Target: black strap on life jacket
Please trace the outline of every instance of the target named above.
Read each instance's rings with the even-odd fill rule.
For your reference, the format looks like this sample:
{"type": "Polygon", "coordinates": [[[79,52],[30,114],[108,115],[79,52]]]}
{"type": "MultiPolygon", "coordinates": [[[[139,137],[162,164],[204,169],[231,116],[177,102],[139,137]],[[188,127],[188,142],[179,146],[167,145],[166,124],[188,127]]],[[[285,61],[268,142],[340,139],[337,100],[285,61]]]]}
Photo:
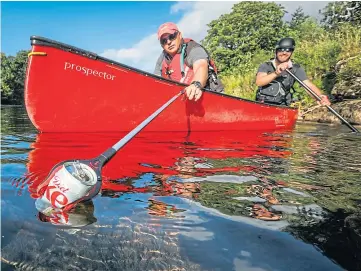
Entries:
{"type": "MultiPolygon", "coordinates": [[[[208,61],[208,77],[207,84],[205,87],[209,88],[214,91],[219,92],[224,92],[224,87],[221,81],[217,75],[217,68],[214,62],[211,58],[207,50],[200,44],[192,40],[185,42],[184,39],[180,49],[180,69],[182,77],[186,76],[185,75],[184,68],[184,64],[191,68],[194,68],[187,61],[187,56],[194,47],[202,47],[205,51],[207,55],[208,61]]],[[[163,50],[163,55],[162,66],[163,68],[163,60],[169,65],[172,61],[173,58],[170,56],[163,50]]],[[[170,76],[171,71],[166,70],[164,73],[170,76]]]]}
{"type": "Polygon", "coordinates": [[[217,72],[217,70],[212,59],[211,58],[209,53],[205,47],[204,47],[200,44],[192,40],[186,43],[182,43],[184,44],[181,46],[185,45],[184,56],[185,64],[190,67],[192,66],[188,63],[187,62],[186,58],[189,54],[192,49],[196,47],[200,47],[204,49],[208,57],[209,66],[214,70],[217,72]]]}
{"type": "Polygon", "coordinates": [[[187,57],[192,49],[196,47],[200,47],[204,49],[207,55],[208,59],[208,79],[207,86],[212,88],[216,91],[221,92],[225,91],[222,83],[218,77],[217,74],[217,68],[207,49],[200,44],[192,40],[189,41],[182,44],[180,65],[181,65],[182,76],[184,76],[184,63],[188,66],[192,68],[193,68],[187,61],[187,57]]]}
{"type": "MultiPolygon", "coordinates": [[[[294,80],[291,76],[290,79],[292,80],[292,84],[288,87],[285,86],[282,81],[278,81],[283,87],[286,92],[291,92],[291,88],[292,89],[292,93],[296,92],[295,91],[294,87],[293,89],[294,80]]],[[[272,59],[266,62],[266,64],[270,66],[271,68],[272,66],[273,71],[276,71],[276,69],[273,64],[272,59]]],[[[300,68],[300,65],[296,63],[292,63],[292,70],[297,71],[295,70],[300,68]]],[[[290,82],[291,84],[291,81],[290,82]]]]}

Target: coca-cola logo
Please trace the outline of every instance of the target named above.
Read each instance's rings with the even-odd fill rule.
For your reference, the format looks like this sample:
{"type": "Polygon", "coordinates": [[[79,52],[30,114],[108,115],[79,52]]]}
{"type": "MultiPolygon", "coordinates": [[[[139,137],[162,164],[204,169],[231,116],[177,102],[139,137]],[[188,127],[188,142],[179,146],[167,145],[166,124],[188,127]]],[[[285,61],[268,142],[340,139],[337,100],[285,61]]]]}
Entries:
{"type": "Polygon", "coordinates": [[[70,188],[66,188],[60,185],[62,184],[61,181],[61,180],[59,176],[55,175],[54,177],[54,181],[53,182],[59,190],[63,192],[64,193],[70,190],[68,189],[70,188]]]}
{"type": "Polygon", "coordinates": [[[69,200],[68,199],[63,193],[65,193],[70,190],[69,189],[61,185],[62,183],[59,176],[55,175],[53,179],[53,184],[55,185],[49,185],[46,190],[45,195],[48,200],[51,204],[53,206],[58,208],[62,208],[63,206],[67,205],[69,200]]]}
{"type": "Polygon", "coordinates": [[[68,198],[60,191],[58,191],[56,186],[48,186],[47,190],[46,191],[46,198],[48,199],[52,206],[60,208],[68,204],[68,198]]]}
{"type": "Polygon", "coordinates": [[[60,212],[55,212],[51,215],[50,220],[51,223],[54,224],[67,224],[69,220],[69,216],[66,212],[62,212],[58,211],[60,212]]]}

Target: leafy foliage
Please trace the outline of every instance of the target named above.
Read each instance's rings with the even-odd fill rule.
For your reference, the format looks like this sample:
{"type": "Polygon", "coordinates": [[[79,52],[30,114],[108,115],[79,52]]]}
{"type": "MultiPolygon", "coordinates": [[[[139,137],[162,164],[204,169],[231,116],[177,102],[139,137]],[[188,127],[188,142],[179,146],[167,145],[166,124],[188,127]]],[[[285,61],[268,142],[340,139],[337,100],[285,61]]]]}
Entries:
{"type": "Polygon", "coordinates": [[[1,52],[1,104],[20,104],[23,102],[24,92],[24,85],[26,70],[28,55],[29,51],[21,50],[23,51],[19,51],[15,57],[11,56],[7,56],[1,52]]]}
{"type": "Polygon", "coordinates": [[[304,14],[303,9],[300,7],[299,6],[293,14],[292,13],[292,18],[289,24],[291,29],[297,29],[299,25],[300,25],[304,22],[309,18],[309,16],[304,14]]]}
{"type": "MultiPolygon", "coordinates": [[[[226,88],[226,93],[248,99],[254,99],[256,91],[255,78],[259,65],[274,56],[274,46],[279,39],[286,36],[295,38],[296,44],[296,50],[293,56],[293,60],[299,63],[306,71],[309,78],[320,88],[329,94],[337,81],[350,79],[361,73],[361,43],[361,2],[351,2],[342,1],[329,3],[323,11],[322,24],[304,14],[302,8],[298,8],[292,15],[291,21],[287,23],[281,20],[286,12],[284,6],[271,2],[241,2],[234,5],[230,13],[221,15],[217,20],[213,20],[209,25],[208,34],[202,42],[211,54],[220,70],[220,76],[226,88]],[[337,66],[343,66],[342,71],[336,74],[337,66]]],[[[1,104],[23,104],[23,93],[28,51],[19,51],[16,56],[7,56],[1,52],[1,104]]],[[[315,102],[312,98],[306,94],[304,90],[296,84],[296,97],[306,105],[315,102]]]]}
{"type": "Polygon", "coordinates": [[[335,2],[330,2],[326,7],[322,13],[324,17],[322,21],[326,27],[331,28],[336,28],[343,24],[349,22],[356,26],[361,26],[361,2],[357,1],[337,1],[335,2]]]}
{"type": "Polygon", "coordinates": [[[272,52],[262,50],[257,52],[251,56],[245,57],[245,62],[240,63],[238,71],[229,72],[228,74],[222,73],[221,79],[225,87],[226,93],[235,96],[241,97],[247,99],[254,100],[257,88],[255,81],[255,75],[260,62],[261,63],[265,60],[263,59],[268,59],[272,52]]]}
{"type": "Polygon", "coordinates": [[[251,55],[259,50],[266,50],[274,46],[278,39],[284,35],[285,31],[284,22],[281,20],[285,13],[284,8],[274,3],[256,2],[241,2],[234,5],[231,13],[222,15],[219,19],[212,21],[209,25],[210,28],[206,37],[203,41],[203,45],[211,52],[220,69],[225,72],[231,71],[237,69],[245,63],[245,58],[249,60],[251,55]]]}
{"type": "MultiPolygon", "coordinates": [[[[222,15],[219,19],[212,21],[209,25],[210,29],[203,43],[211,53],[221,70],[220,75],[226,89],[226,93],[248,99],[254,99],[257,88],[255,84],[255,78],[259,65],[274,56],[274,46],[281,37],[293,37],[296,42],[296,49],[292,57],[295,62],[300,64],[306,71],[308,78],[321,89],[330,94],[336,80],[343,80],[361,72],[359,63],[361,58],[356,56],[361,55],[361,28],[358,22],[360,14],[359,9],[361,3],[347,2],[334,2],[327,5],[324,11],[323,25],[303,13],[302,8],[298,8],[292,15],[290,23],[285,23],[281,20],[286,10],[280,5],[267,2],[243,2],[235,4],[231,13],[222,15]],[[336,75],[335,69],[340,62],[351,58],[340,74],[336,75]],[[331,11],[336,14],[331,21],[331,11]],[[330,25],[337,26],[330,29],[330,25]]],[[[295,84],[295,96],[305,105],[316,103],[301,87],[295,84]]]]}

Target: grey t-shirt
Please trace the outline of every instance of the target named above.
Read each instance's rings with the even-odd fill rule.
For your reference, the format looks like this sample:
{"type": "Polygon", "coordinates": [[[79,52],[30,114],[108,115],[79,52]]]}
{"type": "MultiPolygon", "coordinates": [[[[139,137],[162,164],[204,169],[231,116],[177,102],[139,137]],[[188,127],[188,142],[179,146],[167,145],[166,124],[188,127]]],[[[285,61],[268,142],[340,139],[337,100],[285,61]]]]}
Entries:
{"type": "MultiPolygon", "coordinates": [[[[288,89],[290,89],[293,85],[295,81],[295,79],[285,71],[283,71],[280,76],[278,76],[275,80],[281,83],[288,89]]],[[[298,65],[295,67],[294,65],[291,69],[291,70],[295,75],[297,77],[302,81],[307,80],[307,76],[304,69],[298,65]]],[[[271,73],[275,71],[269,60],[268,62],[262,63],[259,67],[257,73],[261,72],[266,73],[271,73]]]]}
{"type": "MultiPolygon", "coordinates": [[[[193,63],[201,59],[206,59],[208,62],[208,56],[206,52],[202,47],[198,46],[193,48],[192,48],[189,53],[186,57],[185,62],[187,63],[192,67],[193,67],[193,63]]],[[[161,76],[162,64],[164,57],[164,53],[162,52],[157,61],[156,64],[154,72],[155,75],[161,76]]]]}

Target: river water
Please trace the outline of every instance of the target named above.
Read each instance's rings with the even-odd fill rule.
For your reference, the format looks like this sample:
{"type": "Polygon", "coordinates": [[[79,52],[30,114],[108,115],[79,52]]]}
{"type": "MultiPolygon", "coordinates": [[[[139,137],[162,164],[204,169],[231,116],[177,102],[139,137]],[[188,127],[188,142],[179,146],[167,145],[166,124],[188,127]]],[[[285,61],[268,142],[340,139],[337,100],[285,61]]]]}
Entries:
{"type": "Polygon", "coordinates": [[[305,123],[298,123],[294,131],[230,132],[195,133],[187,136],[183,133],[141,133],[123,148],[102,170],[103,184],[100,193],[90,201],[79,204],[69,211],[50,217],[39,214],[35,206],[38,187],[56,163],[70,159],[86,159],[95,157],[117,142],[125,133],[98,134],[39,134],[30,122],[23,107],[3,107],[1,111],[1,261],[3,270],[231,270],[361,270],[360,214],[361,200],[361,136],[350,133],[347,127],[305,123]]]}

